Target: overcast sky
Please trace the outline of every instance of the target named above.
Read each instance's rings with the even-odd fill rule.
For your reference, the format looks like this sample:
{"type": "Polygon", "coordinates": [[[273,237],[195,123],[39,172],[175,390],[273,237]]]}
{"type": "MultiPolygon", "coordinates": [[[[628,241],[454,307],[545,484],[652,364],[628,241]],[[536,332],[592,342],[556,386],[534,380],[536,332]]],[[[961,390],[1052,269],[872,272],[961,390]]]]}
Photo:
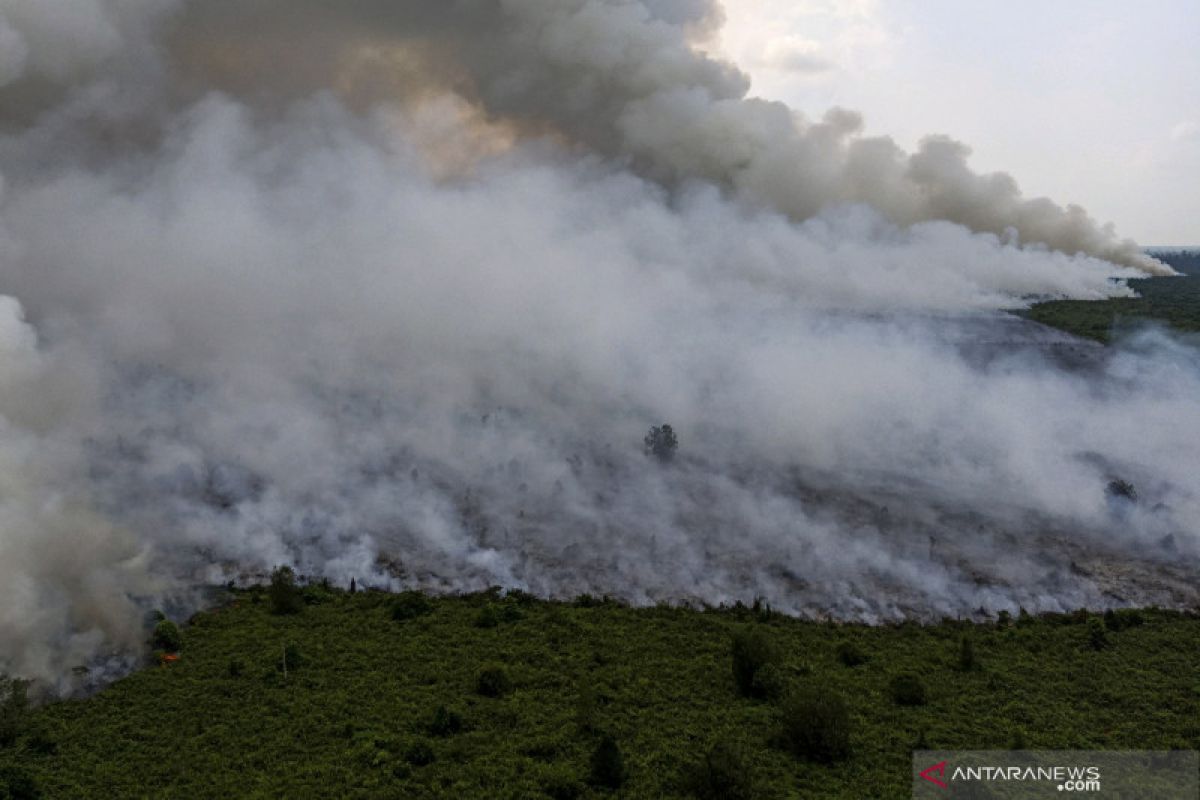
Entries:
{"type": "Polygon", "coordinates": [[[754,78],[754,94],[785,101],[813,117],[835,104],[864,112],[868,134],[890,134],[907,149],[926,133],[947,133],[974,147],[973,165],[980,170],[1003,169],[1015,175],[1027,195],[1047,195],[1060,202],[1077,202],[1145,245],[1200,244],[1200,0],[724,0],[729,18],[722,47],[754,78]]]}

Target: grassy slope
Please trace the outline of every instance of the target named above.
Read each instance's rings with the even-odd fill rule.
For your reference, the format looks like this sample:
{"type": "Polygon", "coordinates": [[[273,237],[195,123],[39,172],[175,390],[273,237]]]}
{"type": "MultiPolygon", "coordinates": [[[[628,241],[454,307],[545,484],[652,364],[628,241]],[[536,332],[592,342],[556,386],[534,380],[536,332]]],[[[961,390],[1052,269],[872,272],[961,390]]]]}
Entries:
{"type": "MultiPolygon", "coordinates": [[[[1200,748],[1200,618],[1164,612],[1144,612],[1146,624],[1109,633],[1109,646],[1099,652],[1088,647],[1087,626],[1070,617],[1032,620],[1023,625],[837,626],[740,609],[716,611],[548,603],[522,599],[519,619],[485,629],[474,624],[488,595],[436,599],[431,614],[399,623],[390,619],[386,594],[338,594],[294,617],[273,616],[249,593],[237,593],[225,607],[198,616],[187,629],[180,662],[135,673],[88,700],[54,703],[36,712],[32,730],[57,743],[57,753],[37,755],[29,740],[0,754],[0,767],[17,762],[34,775],[48,797],[373,797],[536,798],[552,787],[584,779],[598,734],[580,728],[580,692],[594,689],[596,727],[615,735],[631,775],[621,797],[677,797],[680,777],[719,735],[743,743],[762,797],[907,797],[910,752],[922,732],[934,748],[1005,748],[1020,729],[1031,748],[1200,748]],[[777,725],[775,705],[737,697],[730,671],[730,635],[745,626],[761,626],[782,646],[789,680],[843,693],[851,708],[853,756],[833,766],[804,763],[769,744],[777,725]],[[886,694],[889,677],[904,669],[924,675],[931,699],[925,707],[897,707],[886,694]],[[474,694],[476,672],[490,661],[505,665],[515,685],[510,695],[493,699],[474,694]],[[427,728],[439,704],[461,713],[464,732],[437,738],[427,728]],[[843,667],[834,654],[839,641],[854,640],[870,657],[862,667],[843,667]],[[275,666],[285,641],[295,643],[307,662],[284,679],[275,666]],[[983,669],[964,673],[955,668],[961,635],[970,635],[983,669]],[[422,767],[408,763],[416,745],[428,745],[435,760],[422,767]],[[239,678],[228,674],[231,659],[246,664],[239,678]]],[[[605,795],[582,786],[583,798],[605,795]]]]}
{"type": "Polygon", "coordinates": [[[1159,320],[1181,331],[1200,332],[1200,251],[1158,256],[1185,274],[1181,278],[1152,278],[1130,281],[1130,285],[1141,297],[1094,301],[1065,300],[1040,303],[1021,314],[1026,317],[1080,336],[1107,343],[1111,341],[1114,331],[1132,323],[1145,320],[1159,320]]]}

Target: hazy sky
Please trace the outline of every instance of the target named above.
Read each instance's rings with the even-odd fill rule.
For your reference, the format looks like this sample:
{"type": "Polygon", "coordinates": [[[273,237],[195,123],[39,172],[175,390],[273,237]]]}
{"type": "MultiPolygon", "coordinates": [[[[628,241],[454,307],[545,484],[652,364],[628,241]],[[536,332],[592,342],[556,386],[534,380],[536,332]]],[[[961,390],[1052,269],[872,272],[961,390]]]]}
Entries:
{"type": "Polygon", "coordinates": [[[723,46],[754,78],[755,94],[783,100],[815,117],[834,104],[864,112],[868,133],[893,135],[907,149],[926,133],[947,133],[974,147],[974,167],[1011,171],[1028,195],[1047,195],[1060,202],[1077,202],[1143,244],[1200,244],[1200,2],[1193,0],[752,0],[724,0],[729,18],[723,46]]]}

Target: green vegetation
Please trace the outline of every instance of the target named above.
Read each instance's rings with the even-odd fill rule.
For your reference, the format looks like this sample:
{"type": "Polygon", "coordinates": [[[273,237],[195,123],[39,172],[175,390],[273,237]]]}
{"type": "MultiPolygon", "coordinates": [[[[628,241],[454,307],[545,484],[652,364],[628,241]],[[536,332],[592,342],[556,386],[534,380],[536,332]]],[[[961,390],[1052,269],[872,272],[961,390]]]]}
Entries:
{"type": "Polygon", "coordinates": [[[511,688],[511,682],[505,669],[498,665],[492,665],[481,669],[476,678],[476,692],[482,696],[495,698],[500,697],[509,692],[511,688]]]}
{"type": "Polygon", "coordinates": [[[589,781],[593,786],[610,789],[620,788],[627,776],[622,753],[616,740],[609,734],[604,734],[592,755],[589,781]]]}
{"type": "Polygon", "coordinates": [[[1106,343],[1110,342],[1116,332],[1133,323],[1156,320],[1184,332],[1200,332],[1200,251],[1157,255],[1162,260],[1184,274],[1180,277],[1136,279],[1128,283],[1141,297],[1113,299],[1100,301],[1061,300],[1037,304],[1019,314],[1035,321],[1087,338],[1106,343]]]}
{"type": "Polygon", "coordinates": [[[301,590],[297,587],[295,573],[290,567],[283,566],[278,568],[272,573],[268,590],[268,597],[271,613],[278,615],[298,614],[303,610],[304,604],[301,590]]]}
{"type": "Polygon", "coordinates": [[[893,678],[889,686],[892,699],[896,704],[904,706],[916,706],[925,705],[927,701],[927,694],[925,686],[920,677],[912,673],[901,673],[893,678]]]}
{"type": "Polygon", "coordinates": [[[685,793],[701,800],[752,800],[756,797],[755,787],[746,757],[736,742],[721,740],[714,744],[686,778],[682,786],[685,793]]]}
{"type": "Polygon", "coordinates": [[[157,648],[167,653],[177,653],[182,645],[182,635],[177,625],[170,620],[164,619],[156,624],[151,643],[157,648]]]}
{"type": "Polygon", "coordinates": [[[555,604],[496,592],[446,598],[323,589],[325,600],[305,603],[302,613],[274,614],[263,589],[231,592],[226,603],[183,626],[179,660],[133,673],[90,699],[55,703],[31,711],[10,680],[0,692],[0,729],[10,731],[0,753],[0,797],[95,798],[125,797],[554,798],[906,797],[912,748],[1164,749],[1200,747],[1200,616],[1155,610],[1033,616],[1025,613],[988,623],[901,624],[873,627],[805,621],[746,607],[700,610],[669,607],[634,609],[600,598],[555,604]],[[744,653],[778,684],[769,697],[743,696],[734,653],[744,653]],[[482,628],[477,621],[490,606],[503,621],[482,628]],[[973,668],[963,669],[964,638],[970,642],[973,668]]]}
{"type": "Polygon", "coordinates": [[[791,753],[799,758],[817,762],[830,763],[846,759],[851,753],[851,723],[849,711],[845,701],[838,693],[823,687],[808,686],[788,696],[781,707],[779,742],[791,753]]]}
{"type": "Polygon", "coordinates": [[[400,622],[416,619],[432,613],[434,608],[432,602],[419,592],[411,591],[406,591],[397,596],[390,606],[391,619],[400,622]]]}
{"type": "Polygon", "coordinates": [[[844,641],[839,643],[836,649],[836,654],[839,661],[844,665],[848,667],[856,667],[866,663],[868,657],[859,647],[854,641],[844,641]]]}
{"type": "Polygon", "coordinates": [[[28,682],[0,675],[0,748],[9,747],[15,744],[26,728],[29,715],[28,682]]]}
{"type": "Polygon", "coordinates": [[[980,667],[977,657],[975,653],[973,644],[969,636],[964,635],[961,640],[959,655],[959,669],[965,672],[974,670],[980,667]]]}
{"type": "Polygon", "coordinates": [[[769,692],[763,680],[764,674],[778,661],[779,656],[767,633],[760,629],[751,629],[736,632],[732,639],[732,669],[734,680],[740,694],[746,697],[765,697],[769,692]]]}

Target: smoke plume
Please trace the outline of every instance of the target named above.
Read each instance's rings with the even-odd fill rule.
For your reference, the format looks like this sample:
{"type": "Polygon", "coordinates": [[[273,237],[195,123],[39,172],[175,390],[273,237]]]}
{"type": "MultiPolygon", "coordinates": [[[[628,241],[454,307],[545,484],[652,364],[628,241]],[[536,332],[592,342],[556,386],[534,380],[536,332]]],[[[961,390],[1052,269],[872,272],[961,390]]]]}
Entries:
{"type": "Polygon", "coordinates": [[[73,666],[137,654],[146,609],[194,605],[198,586],[253,577],[281,563],[335,581],[462,591],[497,584],[554,596],[607,592],[634,601],[730,602],[761,597],[785,612],[863,620],[1194,600],[1200,485],[1192,463],[1200,443],[1200,370],[1193,347],[1148,330],[1107,351],[996,312],[1037,298],[1130,296],[1123,279],[1170,270],[1074,207],[1023,198],[1010,176],[973,174],[965,145],[935,135],[909,155],[885,138],[862,137],[860,116],[838,108],[813,123],[779,104],[748,98],[746,76],[694,49],[720,25],[720,8],[700,0],[557,0],[158,2],[0,0],[0,528],[0,669],[61,682],[73,666]],[[642,453],[641,436],[665,419],[680,433],[679,457],[666,465],[642,453]],[[1137,504],[1105,494],[1116,477],[1138,486],[1137,504]]]}

